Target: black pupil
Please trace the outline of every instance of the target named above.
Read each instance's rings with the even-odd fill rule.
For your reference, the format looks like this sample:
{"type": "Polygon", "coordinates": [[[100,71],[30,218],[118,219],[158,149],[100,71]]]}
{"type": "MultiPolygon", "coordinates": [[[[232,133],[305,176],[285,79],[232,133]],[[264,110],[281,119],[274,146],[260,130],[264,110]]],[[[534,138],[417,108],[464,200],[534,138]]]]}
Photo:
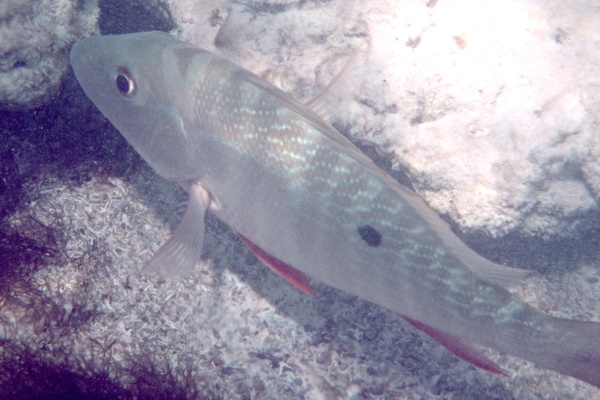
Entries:
{"type": "Polygon", "coordinates": [[[129,93],[130,89],[130,83],[128,78],[123,75],[118,75],[116,78],[116,84],[119,91],[123,94],[125,94],[129,93]]]}

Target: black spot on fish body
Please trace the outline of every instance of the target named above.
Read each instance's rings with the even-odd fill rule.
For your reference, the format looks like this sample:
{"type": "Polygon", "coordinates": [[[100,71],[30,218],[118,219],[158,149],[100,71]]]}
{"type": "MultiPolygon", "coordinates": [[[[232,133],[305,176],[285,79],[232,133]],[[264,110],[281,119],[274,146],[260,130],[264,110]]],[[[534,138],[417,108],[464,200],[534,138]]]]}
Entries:
{"type": "Polygon", "coordinates": [[[363,240],[371,247],[377,247],[381,244],[382,238],[382,234],[370,225],[364,225],[359,227],[358,228],[358,233],[363,240]]]}

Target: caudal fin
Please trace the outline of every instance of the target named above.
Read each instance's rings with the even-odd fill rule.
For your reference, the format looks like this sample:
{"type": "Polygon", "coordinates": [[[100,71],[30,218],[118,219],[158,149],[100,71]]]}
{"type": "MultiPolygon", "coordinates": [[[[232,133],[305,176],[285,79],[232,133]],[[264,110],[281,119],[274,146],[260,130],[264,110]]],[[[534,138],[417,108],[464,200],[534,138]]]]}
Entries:
{"type": "Polygon", "coordinates": [[[563,318],[552,318],[548,328],[548,333],[550,337],[550,343],[540,343],[536,354],[526,358],[542,367],[550,369],[600,387],[600,323],[562,319],[563,318]]]}

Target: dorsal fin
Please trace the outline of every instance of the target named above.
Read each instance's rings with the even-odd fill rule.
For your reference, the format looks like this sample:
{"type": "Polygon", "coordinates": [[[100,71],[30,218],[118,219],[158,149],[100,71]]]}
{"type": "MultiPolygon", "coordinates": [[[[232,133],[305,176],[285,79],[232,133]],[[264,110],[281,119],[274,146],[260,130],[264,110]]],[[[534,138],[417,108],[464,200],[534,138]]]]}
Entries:
{"type": "Polygon", "coordinates": [[[290,95],[275,86],[246,70],[239,70],[240,78],[266,91],[281,101],[282,105],[302,117],[309,124],[339,145],[345,153],[364,166],[370,171],[395,189],[400,196],[426,221],[452,253],[456,257],[470,270],[480,278],[494,284],[505,286],[517,283],[532,273],[527,270],[508,267],[491,262],[478,254],[463,243],[451,230],[446,222],[434,211],[427,205],[423,199],[411,190],[402,185],[376,166],[373,161],[338,131],[327,123],[313,111],[290,95]]]}
{"type": "Polygon", "coordinates": [[[308,101],[303,104],[310,109],[326,121],[330,122],[333,111],[336,107],[332,102],[328,101],[329,95],[333,92],[335,88],[339,86],[348,79],[348,74],[352,66],[355,66],[359,51],[355,50],[351,55],[342,68],[327,85],[308,101]]]}
{"type": "Polygon", "coordinates": [[[423,218],[438,235],[438,236],[455,257],[459,259],[463,265],[480,278],[494,284],[502,286],[508,286],[518,283],[528,276],[532,274],[530,270],[515,268],[498,264],[486,259],[464,244],[456,234],[454,234],[447,223],[433,210],[428,205],[420,196],[409,189],[400,184],[391,177],[387,177],[389,183],[394,186],[403,199],[423,218]]]}
{"type": "Polygon", "coordinates": [[[292,96],[273,85],[250,72],[245,70],[241,70],[237,72],[243,80],[267,92],[281,102],[281,105],[287,108],[304,119],[304,121],[322,133],[327,137],[332,140],[344,149],[344,152],[357,161],[372,168],[376,166],[372,160],[363,153],[351,142],[343,135],[327,123],[313,111],[292,96]]]}

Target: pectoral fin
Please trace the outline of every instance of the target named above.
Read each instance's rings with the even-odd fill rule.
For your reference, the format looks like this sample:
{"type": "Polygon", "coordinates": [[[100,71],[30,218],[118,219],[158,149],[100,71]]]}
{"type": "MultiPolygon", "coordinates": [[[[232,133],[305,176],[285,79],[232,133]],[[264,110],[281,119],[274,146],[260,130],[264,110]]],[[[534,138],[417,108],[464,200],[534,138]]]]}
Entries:
{"type": "Polygon", "coordinates": [[[210,195],[206,189],[199,183],[193,183],[189,188],[187,208],[182,220],[179,225],[168,240],[157,252],[145,266],[142,271],[145,273],[158,273],[164,276],[187,276],[191,274],[201,254],[203,245],[205,229],[204,217],[206,211],[210,204],[210,195]]]}
{"type": "Polygon", "coordinates": [[[313,289],[309,286],[306,276],[301,272],[294,268],[268,253],[241,234],[238,234],[242,241],[256,256],[260,260],[266,265],[294,286],[306,294],[313,295],[314,293],[313,289]]]}

